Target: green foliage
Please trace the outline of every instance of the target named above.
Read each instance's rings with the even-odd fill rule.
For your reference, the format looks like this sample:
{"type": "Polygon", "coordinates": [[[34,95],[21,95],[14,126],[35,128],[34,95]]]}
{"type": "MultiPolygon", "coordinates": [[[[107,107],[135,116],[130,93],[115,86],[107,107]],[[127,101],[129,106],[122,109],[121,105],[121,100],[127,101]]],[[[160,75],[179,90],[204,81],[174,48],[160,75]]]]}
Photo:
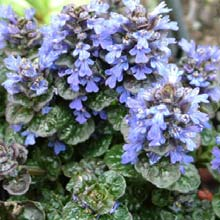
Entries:
{"type": "Polygon", "coordinates": [[[172,165],[167,161],[162,161],[152,166],[147,162],[143,159],[142,159],[135,165],[135,169],[143,176],[143,178],[155,185],[159,188],[167,188],[177,181],[180,177],[181,176],[178,165],[172,165]]]}
{"type": "Polygon", "coordinates": [[[127,112],[125,108],[123,107],[125,106],[110,106],[112,107],[107,110],[107,114],[108,120],[113,127],[116,131],[120,131],[121,126],[123,118],[124,118],[127,112]]]}
{"type": "Polygon", "coordinates": [[[56,85],[57,92],[59,96],[66,100],[72,100],[79,96],[81,94],[77,92],[73,92],[73,89],[72,91],[64,78],[61,78],[57,77],[55,83],[55,87],[56,85]]]}
{"type": "Polygon", "coordinates": [[[163,207],[169,206],[171,203],[172,199],[171,194],[168,190],[160,189],[155,189],[152,193],[152,203],[157,206],[162,208],[163,207]]]}
{"type": "MultiPolygon", "coordinates": [[[[58,136],[60,140],[61,140],[67,144],[71,145],[75,145],[82,142],[86,141],[91,135],[94,131],[95,129],[95,125],[93,120],[91,119],[85,123],[81,125],[74,121],[71,122],[73,123],[69,123],[58,132],[58,136]]],[[[72,120],[74,120],[73,117],[72,120]]]]}
{"type": "Polygon", "coordinates": [[[137,175],[137,173],[132,165],[122,165],[121,161],[121,157],[123,152],[122,145],[114,145],[105,155],[104,162],[105,162],[109,169],[117,172],[126,177],[131,177],[129,178],[136,177],[137,175]]]}
{"type": "Polygon", "coordinates": [[[76,163],[69,166],[63,168],[64,172],[66,176],[71,176],[70,180],[66,187],[68,191],[70,191],[76,197],[80,205],[85,204],[92,210],[99,214],[107,214],[113,207],[116,200],[123,196],[125,192],[126,184],[125,179],[119,174],[113,171],[104,171],[104,164],[100,161],[97,160],[94,164],[94,160],[90,161],[86,160],[82,160],[79,164],[76,163]]]}
{"type": "Polygon", "coordinates": [[[10,201],[2,202],[0,203],[1,219],[4,217],[4,220],[13,219],[11,218],[18,220],[31,220],[29,219],[36,220],[46,220],[45,215],[45,213],[41,204],[41,203],[33,201],[25,200],[23,201],[10,201]]]}
{"type": "Polygon", "coordinates": [[[0,4],[8,5],[12,5],[14,10],[21,15],[24,13],[24,9],[29,9],[27,8],[33,7],[36,11],[37,19],[42,23],[48,23],[50,19],[51,15],[61,10],[64,5],[73,3],[79,6],[85,4],[89,2],[89,0],[72,0],[74,1],[68,0],[57,1],[49,0],[42,0],[38,1],[32,0],[18,0],[20,1],[14,0],[0,0],[0,4]]]}
{"type": "Polygon", "coordinates": [[[85,149],[82,149],[82,153],[84,157],[99,157],[106,153],[106,152],[111,144],[112,140],[112,136],[111,135],[107,135],[97,139],[93,139],[87,143],[88,145],[83,148],[85,149]]]}
{"type": "Polygon", "coordinates": [[[29,123],[32,119],[34,115],[33,110],[25,107],[24,107],[21,105],[9,103],[6,108],[6,120],[11,124],[25,124],[29,123]]]}
{"type": "Polygon", "coordinates": [[[126,220],[133,220],[132,216],[129,212],[127,208],[125,207],[119,206],[121,207],[118,207],[116,211],[111,215],[110,214],[102,215],[100,218],[100,220],[123,220],[121,219],[126,220]]]}
{"type": "Polygon", "coordinates": [[[55,156],[54,154],[47,146],[43,145],[41,149],[38,148],[34,149],[32,153],[29,158],[28,163],[31,166],[36,166],[42,169],[44,177],[43,175],[42,179],[48,179],[52,181],[54,181],[58,178],[61,173],[61,163],[60,158],[55,156]]]}
{"type": "Polygon", "coordinates": [[[114,90],[106,89],[107,90],[103,90],[98,93],[94,95],[89,98],[88,106],[93,110],[98,112],[102,110],[106,107],[110,106],[113,102],[117,100],[117,94],[114,90]]]}
{"type": "Polygon", "coordinates": [[[214,212],[216,215],[216,216],[220,217],[220,195],[218,194],[216,195],[215,195],[212,201],[212,205],[214,212]]]}
{"type": "MultiPolygon", "coordinates": [[[[0,220],[122,220],[215,220],[220,219],[220,203],[219,186],[214,186],[211,190],[214,195],[212,202],[205,200],[200,200],[197,195],[199,187],[203,187],[197,167],[201,165],[207,166],[213,177],[220,183],[220,174],[211,169],[209,164],[211,156],[210,151],[216,144],[215,139],[219,131],[216,121],[220,121],[217,114],[219,103],[201,105],[203,110],[210,114],[214,122],[211,129],[205,129],[197,140],[198,151],[194,155],[196,165],[184,165],[185,173],[181,173],[178,165],[171,165],[168,160],[163,160],[151,166],[146,160],[146,155],[135,165],[125,165],[121,163],[121,157],[123,153],[123,146],[127,139],[129,128],[126,121],[127,109],[125,105],[119,104],[117,93],[111,89],[103,89],[98,93],[89,94],[84,104],[90,113],[104,111],[107,116],[107,120],[100,120],[98,116],[91,117],[85,124],[78,124],[75,120],[73,113],[68,107],[69,103],[76,98],[85,94],[81,90],[75,93],[69,86],[66,77],[57,77],[57,71],[51,70],[51,74],[45,73],[50,86],[46,94],[36,97],[32,94],[18,94],[10,95],[0,86],[0,181],[1,186],[0,193],[0,220]],[[32,132],[36,135],[36,146],[24,148],[25,138],[20,134],[25,130],[32,132]],[[62,141],[66,146],[66,150],[55,156],[54,149],[48,147],[48,142],[62,141]],[[22,124],[23,126],[20,132],[15,132],[11,126],[17,124],[22,124]],[[49,105],[51,109],[47,115],[41,112],[42,108],[49,105]]],[[[49,21],[49,17],[66,3],[83,4],[89,0],[65,0],[61,1],[43,0],[0,0],[0,4],[11,4],[19,14],[23,14],[23,9],[32,6],[36,9],[37,19],[41,24],[49,21]]],[[[148,89],[149,85],[146,81],[133,80],[126,76],[122,85],[134,96],[142,88],[148,89]]],[[[72,68],[75,57],[63,55],[55,63],[61,69],[72,68]]],[[[146,153],[150,151],[162,156],[167,154],[171,146],[159,147],[144,146],[146,153]]],[[[5,81],[6,77],[2,53],[0,63],[0,85],[5,81]]],[[[105,68],[97,62],[92,68],[97,68],[97,73],[102,75],[105,68]]],[[[32,60],[36,59],[37,50],[29,50],[28,54],[32,60]]],[[[18,47],[12,53],[23,55],[18,47]]],[[[8,55],[11,51],[3,51],[8,55]]],[[[153,6],[155,1],[150,1],[153,6]]],[[[116,4],[112,7],[117,7],[117,0],[116,4]]]]}
{"type": "Polygon", "coordinates": [[[80,207],[80,206],[73,202],[68,202],[63,209],[62,216],[65,220],[96,220],[96,217],[92,215],[92,211],[91,210],[80,207]]]}
{"type": "Polygon", "coordinates": [[[38,114],[31,122],[29,126],[28,130],[35,133],[38,137],[48,137],[56,133],[57,131],[62,130],[63,127],[72,120],[73,122],[73,119],[69,111],[67,111],[63,108],[58,106],[54,106],[51,111],[47,114],[46,115],[38,114]]]}
{"type": "Polygon", "coordinates": [[[201,182],[200,181],[200,177],[197,170],[195,166],[191,164],[189,164],[184,166],[184,174],[182,174],[180,178],[172,185],[168,188],[171,190],[177,191],[182,193],[186,193],[190,192],[194,190],[197,190],[201,182]]]}

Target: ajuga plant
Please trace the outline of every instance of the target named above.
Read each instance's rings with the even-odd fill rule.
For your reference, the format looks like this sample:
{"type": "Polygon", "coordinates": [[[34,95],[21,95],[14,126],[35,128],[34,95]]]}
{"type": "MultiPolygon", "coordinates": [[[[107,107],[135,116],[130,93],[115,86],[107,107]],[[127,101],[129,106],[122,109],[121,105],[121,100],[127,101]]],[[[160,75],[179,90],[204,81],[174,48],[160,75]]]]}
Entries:
{"type": "Polygon", "coordinates": [[[137,0],[91,0],[90,4],[78,7],[71,5],[65,6],[61,12],[53,17],[50,24],[46,26],[38,26],[33,9],[26,11],[24,17],[19,17],[10,6],[0,6],[0,49],[1,53],[0,66],[0,193],[0,219],[65,220],[178,220],[216,220],[220,218],[220,193],[219,189],[220,175],[220,139],[220,113],[219,109],[220,93],[219,81],[220,65],[220,49],[216,46],[196,45],[195,41],[180,40],[170,37],[173,30],[178,32],[178,24],[170,19],[169,10],[163,1],[150,12],[137,0]],[[182,57],[174,57],[170,48],[171,44],[182,50],[182,57]]]}

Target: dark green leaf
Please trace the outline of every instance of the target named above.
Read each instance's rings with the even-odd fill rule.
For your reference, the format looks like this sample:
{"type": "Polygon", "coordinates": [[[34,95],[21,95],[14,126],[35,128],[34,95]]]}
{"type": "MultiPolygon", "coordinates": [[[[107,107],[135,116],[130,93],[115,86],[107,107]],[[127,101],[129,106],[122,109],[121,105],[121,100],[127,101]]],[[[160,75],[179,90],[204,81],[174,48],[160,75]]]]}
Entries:
{"type": "Polygon", "coordinates": [[[127,123],[126,116],[125,116],[122,121],[121,123],[120,130],[120,131],[123,136],[125,141],[129,140],[128,139],[129,129],[129,127],[127,123]]]}
{"type": "Polygon", "coordinates": [[[108,214],[100,216],[99,220],[133,220],[132,216],[129,212],[127,208],[127,207],[122,206],[120,205],[113,214],[109,215],[111,214],[108,214]]]}
{"type": "Polygon", "coordinates": [[[124,203],[132,213],[140,210],[141,207],[146,199],[151,193],[152,189],[151,184],[150,184],[142,179],[138,178],[133,181],[133,179],[127,181],[126,193],[125,194],[121,199],[123,201],[123,205],[124,203]]]}
{"type": "Polygon", "coordinates": [[[135,79],[128,79],[130,80],[125,80],[123,84],[126,90],[127,90],[133,94],[135,94],[139,92],[139,90],[144,88],[146,89],[151,86],[150,83],[145,80],[141,81],[139,81],[135,79]]]}
{"type": "Polygon", "coordinates": [[[104,185],[107,189],[111,195],[113,195],[115,200],[116,200],[123,196],[125,192],[126,186],[126,182],[123,176],[122,176],[114,171],[108,171],[101,175],[99,179],[99,183],[104,185]]]}
{"type": "Polygon", "coordinates": [[[106,107],[110,106],[112,103],[113,102],[117,100],[117,93],[113,90],[107,89],[103,91],[101,91],[98,93],[89,98],[88,105],[91,109],[98,112],[102,110],[106,107]]]}
{"type": "Polygon", "coordinates": [[[215,195],[212,201],[212,205],[214,212],[216,215],[216,216],[220,218],[220,195],[218,194],[216,195],[215,195]]]}
{"type": "Polygon", "coordinates": [[[63,171],[65,176],[70,177],[75,176],[79,174],[84,172],[93,173],[98,176],[103,174],[104,171],[106,167],[103,161],[93,158],[91,159],[84,159],[79,162],[80,163],[75,162],[71,162],[64,165],[62,168],[63,171]]]}
{"type": "Polygon", "coordinates": [[[20,175],[16,177],[8,180],[4,180],[3,185],[3,187],[9,194],[14,195],[21,195],[25,194],[28,190],[30,186],[31,182],[31,177],[28,173],[24,173],[22,174],[18,174],[20,175]]]}
{"type": "Polygon", "coordinates": [[[161,161],[156,164],[152,165],[150,165],[147,161],[146,163],[146,158],[142,158],[142,159],[138,161],[139,162],[135,165],[135,169],[141,174],[142,174],[143,178],[155,185],[159,188],[166,188],[170,186],[174,183],[180,178],[181,174],[180,175],[179,165],[173,165],[171,164],[167,161],[161,161]]]}
{"type": "Polygon", "coordinates": [[[90,187],[87,187],[87,188],[80,196],[81,201],[84,201],[91,209],[100,214],[106,214],[110,212],[110,211],[113,207],[115,202],[114,197],[113,195],[109,193],[109,192],[103,184],[101,184],[97,183],[97,184],[90,185],[90,187]]]}
{"type": "Polygon", "coordinates": [[[202,145],[205,146],[213,146],[217,143],[215,143],[216,131],[215,133],[214,129],[204,129],[202,133],[201,132],[202,141],[202,145]]]}
{"type": "Polygon", "coordinates": [[[216,219],[215,217],[215,213],[214,215],[213,210],[209,209],[210,210],[204,209],[206,210],[202,209],[199,208],[195,210],[192,215],[192,219],[195,220],[201,220],[199,219],[204,220],[214,220],[216,219]]]}
{"type": "Polygon", "coordinates": [[[88,143],[88,147],[85,147],[83,150],[82,148],[83,153],[82,153],[84,157],[98,157],[104,154],[108,149],[110,145],[112,140],[112,136],[108,135],[106,136],[104,136],[98,139],[94,139],[90,142],[88,143]]]}
{"type": "Polygon", "coordinates": [[[116,171],[117,172],[126,177],[134,178],[137,177],[138,174],[137,173],[133,166],[129,164],[127,165],[123,165],[121,162],[121,157],[123,152],[122,145],[115,145],[105,154],[104,161],[110,170],[116,171]]]}
{"type": "Polygon", "coordinates": [[[200,178],[198,171],[194,165],[190,164],[186,165],[184,165],[184,167],[185,173],[181,175],[181,177],[172,185],[168,188],[171,190],[177,191],[183,193],[187,193],[192,191],[198,189],[198,188],[200,184],[201,183],[200,178]]]}
{"type": "Polygon", "coordinates": [[[23,202],[23,211],[21,215],[19,215],[18,220],[45,220],[46,218],[45,219],[45,215],[42,205],[40,203],[36,202],[28,201],[30,202],[23,202]]]}
{"type": "Polygon", "coordinates": [[[152,193],[152,203],[157,206],[160,207],[165,207],[169,205],[172,200],[171,195],[170,197],[170,192],[167,190],[159,189],[155,189],[152,193]]]}
{"type": "Polygon", "coordinates": [[[24,140],[24,136],[23,138],[18,132],[13,131],[13,129],[8,126],[5,129],[4,140],[5,144],[9,145],[14,143],[18,143],[23,144],[24,140]]]}
{"type": "Polygon", "coordinates": [[[32,109],[27,108],[20,105],[9,103],[6,108],[6,120],[11,124],[26,124],[31,121],[34,115],[34,113],[32,109]]]}
{"type": "Polygon", "coordinates": [[[61,66],[67,68],[65,67],[72,68],[73,66],[73,62],[74,62],[72,57],[70,56],[66,56],[64,55],[60,57],[55,63],[56,65],[61,66]]]}
{"type": "Polygon", "coordinates": [[[57,132],[57,130],[62,128],[67,123],[71,123],[71,118],[73,122],[74,120],[72,116],[69,112],[62,108],[58,106],[54,106],[50,112],[48,114],[44,115],[40,114],[40,113],[32,120],[28,129],[30,131],[36,134],[36,136],[41,137],[47,137],[51,136],[57,132]]]}
{"type": "Polygon", "coordinates": [[[34,111],[39,111],[52,100],[54,93],[54,88],[50,88],[47,92],[47,93],[40,96],[36,96],[38,97],[34,98],[34,102],[33,107],[34,111]]]}
{"type": "Polygon", "coordinates": [[[113,106],[113,107],[108,109],[107,112],[108,120],[112,125],[115,130],[118,131],[120,130],[122,121],[125,116],[127,112],[125,108],[122,106],[113,106]]]}
{"type": "Polygon", "coordinates": [[[25,106],[23,107],[31,108],[33,104],[33,101],[31,99],[24,95],[20,93],[12,95],[8,94],[7,98],[8,100],[8,102],[15,104],[25,106]]]}
{"type": "Polygon", "coordinates": [[[92,211],[88,209],[84,208],[82,208],[77,204],[71,201],[67,203],[63,209],[62,214],[62,219],[65,220],[96,220],[96,217],[92,215],[92,211]]]}
{"type": "Polygon", "coordinates": [[[80,95],[83,95],[78,92],[74,92],[67,83],[65,78],[61,78],[60,77],[56,78],[55,84],[59,97],[60,95],[63,99],[68,100],[72,100],[76,98],[80,95]]]}
{"type": "Polygon", "coordinates": [[[95,125],[93,120],[91,119],[89,119],[86,123],[81,125],[76,122],[69,123],[68,125],[61,130],[58,134],[59,139],[63,141],[67,144],[71,145],[75,145],[82,142],[86,141],[91,135],[94,131],[95,129],[95,125]]]}
{"type": "Polygon", "coordinates": [[[183,220],[185,219],[181,216],[179,216],[165,210],[161,210],[160,213],[160,220],[183,220]]]}

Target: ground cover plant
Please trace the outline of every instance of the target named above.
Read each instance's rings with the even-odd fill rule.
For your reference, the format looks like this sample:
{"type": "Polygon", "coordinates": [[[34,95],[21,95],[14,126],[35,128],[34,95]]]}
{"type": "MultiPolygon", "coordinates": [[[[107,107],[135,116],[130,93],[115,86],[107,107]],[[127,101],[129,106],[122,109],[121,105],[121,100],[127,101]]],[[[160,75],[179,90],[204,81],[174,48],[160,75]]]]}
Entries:
{"type": "Polygon", "coordinates": [[[219,189],[220,173],[220,129],[219,125],[220,117],[219,111],[220,91],[219,81],[220,61],[220,50],[218,46],[198,45],[193,40],[189,41],[185,39],[177,40],[172,33],[178,31],[178,24],[170,19],[170,10],[163,1],[150,12],[137,0],[113,0],[109,1],[91,0],[90,4],[82,6],[66,5],[61,12],[52,18],[49,25],[39,26],[33,9],[26,10],[23,17],[17,15],[10,6],[0,6],[0,49],[1,53],[0,66],[0,185],[0,219],[37,220],[96,220],[184,220],[216,220],[220,218],[220,193],[219,189]],[[173,45],[181,52],[173,55],[173,45]]]}

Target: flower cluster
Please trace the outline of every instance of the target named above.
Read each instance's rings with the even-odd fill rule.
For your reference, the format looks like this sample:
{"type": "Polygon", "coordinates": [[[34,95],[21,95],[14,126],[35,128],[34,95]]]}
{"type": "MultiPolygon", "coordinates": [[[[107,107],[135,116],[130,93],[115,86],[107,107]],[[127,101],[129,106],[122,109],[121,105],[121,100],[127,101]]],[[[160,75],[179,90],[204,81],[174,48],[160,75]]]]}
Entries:
{"type": "Polygon", "coordinates": [[[185,57],[181,58],[181,66],[185,73],[183,80],[185,83],[195,88],[196,87],[200,88],[200,94],[208,94],[211,99],[217,103],[220,99],[220,90],[218,86],[216,86],[217,82],[217,75],[220,70],[220,64],[219,66],[220,56],[220,49],[216,46],[208,46],[198,45],[198,47],[192,39],[189,43],[186,39],[182,39],[179,44],[185,53],[185,57]]]}
{"type": "MultiPolygon", "coordinates": [[[[159,64],[168,62],[171,52],[168,45],[175,43],[175,39],[167,36],[169,31],[178,29],[176,22],[171,22],[168,15],[162,16],[170,11],[163,1],[152,13],[147,13],[145,8],[140,3],[140,1],[123,1],[125,7],[122,12],[115,11],[109,12],[111,5],[104,1],[97,0],[93,0],[89,5],[77,8],[72,5],[66,6],[60,14],[52,19],[52,25],[42,28],[43,42],[39,52],[39,56],[41,68],[57,69],[59,77],[66,77],[66,81],[74,92],[93,93],[97,93],[100,89],[100,87],[107,86],[118,91],[121,97],[120,101],[125,102],[128,94],[122,83],[126,78],[133,77],[137,80],[145,80],[149,74],[152,74],[159,64]]],[[[92,116],[81,103],[88,98],[84,96],[72,101],[70,108],[74,110],[74,114],[78,123],[84,123],[92,116]]]]}
{"type": "Polygon", "coordinates": [[[40,44],[41,40],[41,35],[38,29],[37,23],[34,17],[35,13],[34,9],[29,9],[25,11],[25,17],[21,18],[17,16],[10,6],[1,6],[0,9],[0,48],[2,49],[6,47],[11,49],[15,49],[20,51],[26,55],[26,54],[30,52],[29,50],[32,49],[40,44]]]}
{"type": "Polygon", "coordinates": [[[6,68],[11,72],[7,72],[7,80],[2,84],[9,94],[14,95],[12,94],[23,93],[29,97],[34,97],[39,96],[43,94],[47,91],[48,87],[48,82],[45,78],[43,72],[40,71],[39,67],[37,62],[33,62],[30,60],[25,58],[21,58],[20,56],[15,57],[11,55],[7,58],[4,61],[6,68]]]}
{"type": "Polygon", "coordinates": [[[134,164],[137,162],[139,154],[145,152],[148,157],[151,164],[153,164],[160,160],[161,156],[169,156],[171,163],[188,163],[193,161],[192,157],[185,154],[190,151],[194,151],[198,147],[195,140],[196,136],[203,128],[208,126],[208,115],[200,111],[199,108],[201,103],[208,103],[208,94],[199,94],[199,88],[195,88],[183,87],[181,83],[182,73],[175,64],[167,64],[167,66],[160,65],[159,72],[162,77],[160,81],[156,82],[153,86],[145,90],[141,90],[135,98],[128,98],[127,105],[130,110],[127,120],[130,129],[127,142],[124,146],[124,153],[122,157],[122,164],[130,163],[134,164]]]}
{"type": "MultiPolygon", "coordinates": [[[[211,166],[213,170],[217,170],[220,174],[220,149],[216,146],[215,146],[212,151],[212,154],[214,158],[213,159],[211,162],[211,166]]],[[[220,136],[217,136],[216,139],[216,144],[219,145],[220,145],[220,136]]]]}
{"type": "Polygon", "coordinates": [[[220,50],[216,47],[196,46],[194,42],[181,40],[178,45],[169,33],[178,29],[177,23],[170,20],[169,10],[163,0],[154,10],[150,11],[140,4],[141,0],[91,0],[89,5],[82,6],[66,5],[58,15],[53,17],[51,23],[47,26],[38,27],[32,9],[26,11],[24,17],[17,16],[10,7],[0,7],[0,47],[2,60],[0,60],[0,144],[0,184],[1,208],[0,219],[96,219],[137,219],[192,219],[213,219],[220,214],[217,206],[220,201],[218,197],[214,197],[213,203],[199,200],[205,198],[211,200],[200,188],[202,179],[197,169],[209,162],[210,148],[214,146],[213,151],[212,168],[220,172],[220,136],[214,141],[214,137],[219,134],[219,88],[216,88],[219,68],[220,50]],[[185,58],[172,57],[171,44],[175,47],[181,47],[185,53],[185,58]],[[23,195],[29,200],[15,200],[9,195],[23,195]]]}

